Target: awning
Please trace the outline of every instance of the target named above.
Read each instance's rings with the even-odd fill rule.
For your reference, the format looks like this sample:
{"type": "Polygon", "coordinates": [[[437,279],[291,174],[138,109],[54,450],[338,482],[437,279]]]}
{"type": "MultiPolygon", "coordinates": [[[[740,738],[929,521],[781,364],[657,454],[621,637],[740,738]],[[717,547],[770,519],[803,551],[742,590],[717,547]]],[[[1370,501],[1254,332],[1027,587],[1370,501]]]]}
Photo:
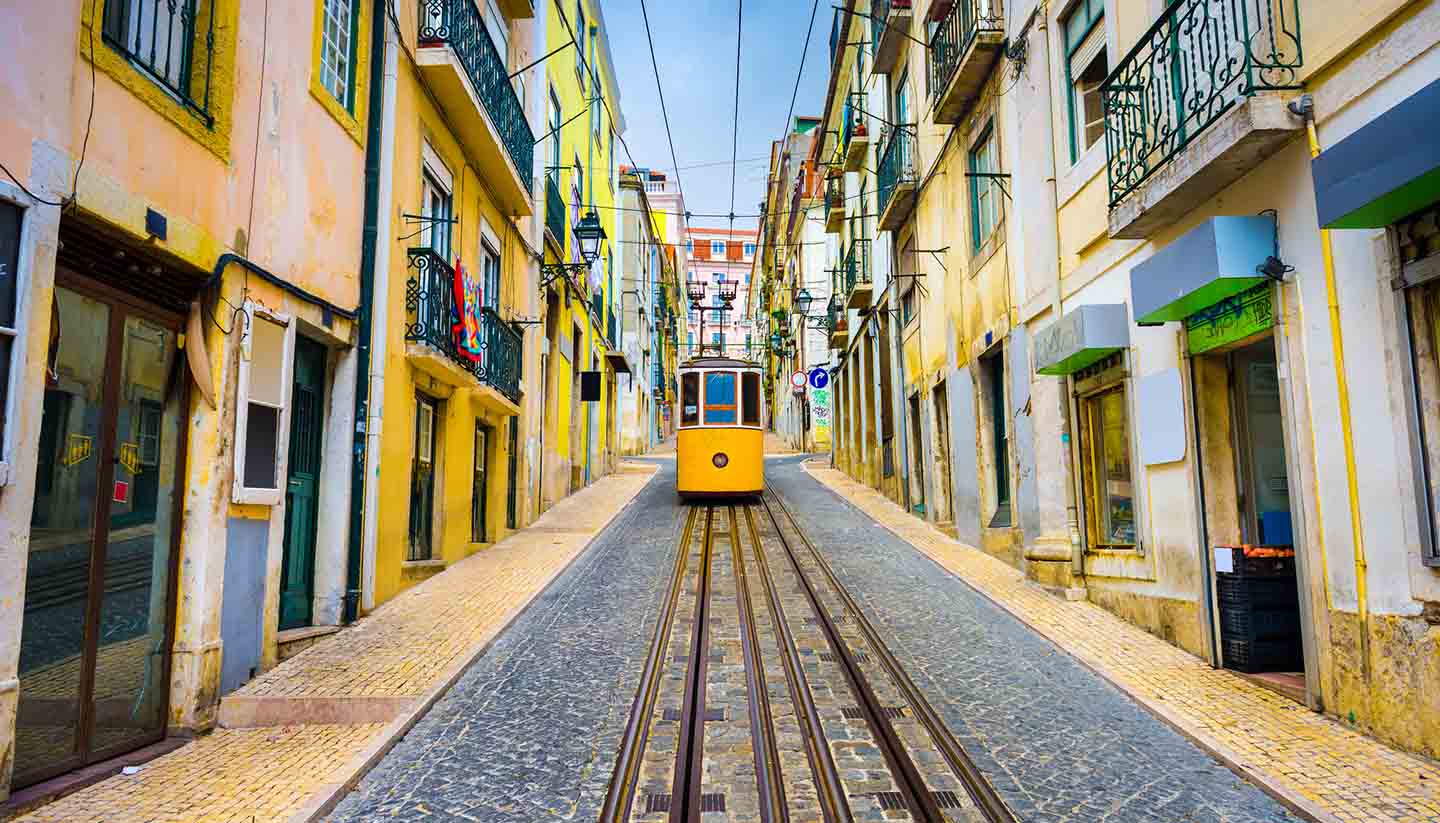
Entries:
{"type": "Polygon", "coordinates": [[[1270,215],[1214,217],[1191,230],[1131,270],[1132,303],[1137,325],[1155,325],[1184,318],[1267,280],[1257,269],[1275,250],[1275,218],[1270,215]]]}
{"type": "Polygon", "coordinates": [[[1055,376],[1069,375],[1101,360],[1129,345],[1129,321],[1125,304],[1091,304],[1080,306],[1066,313],[1057,321],[1039,332],[1035,339],[1035,360],[1037,373],[1055,376]]]}
{"type": "Polygon", "coordinates": [[[608,349],[605,353],[605,358],[612,368],[617,374],[621,373],[629,375],[633,373],[627,358],[623,351],[612,349],[608,349]]]}
{"type": "Polygon", "coordinates": [[[1323,151],[1312,163],[1319,221],[1322,227],[1331,229],[1381,228],[1440,200],[1440,141],[1434,133],[1440,121],[1440,80],[1436,80],[1404,100],[1341,141],[1323,151]]]}

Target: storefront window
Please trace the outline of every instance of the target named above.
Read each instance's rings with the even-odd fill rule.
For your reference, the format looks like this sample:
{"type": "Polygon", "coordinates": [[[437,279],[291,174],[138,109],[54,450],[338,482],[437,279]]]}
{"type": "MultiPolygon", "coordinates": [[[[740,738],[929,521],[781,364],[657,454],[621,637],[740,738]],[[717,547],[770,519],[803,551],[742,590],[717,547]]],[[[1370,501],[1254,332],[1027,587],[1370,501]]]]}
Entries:
{"type": "Polygon", "coordinates": [[[1127,399],[1118,354],[1076,376],[1079,394],[1079,441],[1087,534],[1091,548],[1132,548],[1136,543],[1136,534],[1127,399]]]}

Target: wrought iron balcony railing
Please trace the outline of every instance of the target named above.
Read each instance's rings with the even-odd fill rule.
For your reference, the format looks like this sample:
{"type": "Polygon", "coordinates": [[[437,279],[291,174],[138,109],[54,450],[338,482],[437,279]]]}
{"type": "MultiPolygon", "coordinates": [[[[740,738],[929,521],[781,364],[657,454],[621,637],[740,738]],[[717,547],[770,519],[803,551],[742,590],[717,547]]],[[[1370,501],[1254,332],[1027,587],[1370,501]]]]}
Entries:
{"type": "Polygon", "coordinates": [[[522,338],[516,330],[502,320],[494,308],[482,307],[478,313],[480,352],[473,358],[461,350],[455,329],[458,316],[456,309],[454,268],[437,252],[427,247],[410,248],[408,265],[412,272],[406,284],[406,341],[420,343],[431,347],[473,374],[478,380],[493,387],[512,400],[519,399],[522,361],[522,338]]]}
{"type": "Polygon", "coordinates": [[[1297,0],[1174,0],[1102,84],[1110,207],[1114,207],[1231,108],[1259,91],[1297,89],[1302,58],[1297,0]]]}
{"type": "Polygon", "coordinates": [[[213,0],[130,0],[126,2],[106,0],[101,23],[101,36],[104,42],[177,98],[181,104],[213,128],[214,118],[210,111],[211,74],[214,52],[215,9],[213,0]]]}
{"type": "Polygon", "coordinates": [[[545,178],[546,202],[546,228],[558,244],[563,248],[567,236],[566,207],[559,188],[558,173],[551,171],[545,178]]]}
{"type": "Polygon", "coordinates": [[[841,293],[846,295],[855,290],[856,286],[862,284],[867,284],[871,282],[870,260],[870,239],[858,238],[851,242],[840,270],[841,280],[839,284],[841,293]]]}
{"type": "Polygon", "coordinates": [[[970,46],[981,32],[1003,32],[1004,18],[999,0],[953,0],[948,11],[940,22],[932,35],[929,53],[928,89],[931,96],[936,97],[944,93],[970,46]]]}
{"type": "Polygon", "coordinates": [[[844,208],[844,196],[843,179],[837,176],[827,178],[825,182],[824,195],[824,203],[827,210],[844,208]]]}
{"type": "Polygon", "coordinates": [[[842,151],[847,150],[851,142],[856,136],[868,136],[868,130],[865,122],[863,104],[864,98],[862,93],[852,93],[847,96],[843,114],[841,139],[842,151]]]}
{"type": "Polygon", "coordinates": [[[533,172],[534,137],[512,84],[505,61],[492,41],[474,0],[419,0],[419,45],[446,44],[454,50],[470,79],[522,180],[528,180],[533,172]]]}
{"type": "Polygon", "coordinates": [[[914,181],[916,177],[915,158],[915,137],[912,126],[900,125],[891,128],[883,145],[877,177],[877,191],[879,212],[883,214],[899,184],[914,181]]]}
{"type": "MultiPolygon", "coordinates": [[[[871,54],[877,53],[886,26],[885,22],[888,17],[890,8],[893,0],[871,0],[870,8],[871,22],[871,54]]],[[[899,0],[900,5],[904,4],[907,0],[899,0]]]]}

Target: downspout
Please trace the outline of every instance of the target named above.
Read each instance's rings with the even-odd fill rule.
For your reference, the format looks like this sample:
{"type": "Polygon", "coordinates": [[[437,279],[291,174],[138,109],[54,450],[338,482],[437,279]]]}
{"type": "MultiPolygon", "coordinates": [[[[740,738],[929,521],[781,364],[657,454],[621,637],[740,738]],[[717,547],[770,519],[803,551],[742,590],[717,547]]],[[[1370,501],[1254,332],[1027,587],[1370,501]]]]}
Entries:
{"type": "MultiPolygon", "coordinates": [[[[1344,355],[1344,346],[1340,318],[1336,277],[1331,237],[1328,229],[1320,228],[1322,259],[1325,276],[1328,311],[1345,463],[1348,499],[1353,541],[1353,562],[1356,581],[1357,615],[1360,626],[1361,666],[1364,677],[1368,682],[1370,675],[1368,624],[1368,597],[1367,586],[1368,566],[1365,553],[1358,487],[1358,470],[1354,443],[1352,414],[1344,355]]],[[[1311,159],[1318,158],[1322,151],[1315,124],[1313,97],[1307,94],[1291,105],[1291,111],[1304,119],[1311,159]]]]}
{"type": "MultiPolygon", "coordinates": [[[[346,588],[343,604],[342,623],[351,624],[359,616],[363,591],[364,558],[372,555],[374,539],[374,513],[375,483],[366,484],[378,462],[378,443],[383,397],[383,372],[384,334],[379,336],[379,350],[373,358],[376,282],[380,279],[382,296],[389,259],[377,254],[381,203],[389,203],[391,149],[389,138],[394,115],[395,68],[393,51],[386,48],[389,28],[386,0],[375,0],[372,9],[370,77],[365,162],[364,218],[360,270],[360,302],[357,313],[358,339],[354,418],[356,422],[352,455],[349,532],[347,543],[346,588]],[[376,408],[369,406],[373,383],[376,397],[376,408]],[[373,82],[383,75],[383,82],[373,82]]],[[[384,305],[381,301],[380,322],[385,320],[384,305]]]]}

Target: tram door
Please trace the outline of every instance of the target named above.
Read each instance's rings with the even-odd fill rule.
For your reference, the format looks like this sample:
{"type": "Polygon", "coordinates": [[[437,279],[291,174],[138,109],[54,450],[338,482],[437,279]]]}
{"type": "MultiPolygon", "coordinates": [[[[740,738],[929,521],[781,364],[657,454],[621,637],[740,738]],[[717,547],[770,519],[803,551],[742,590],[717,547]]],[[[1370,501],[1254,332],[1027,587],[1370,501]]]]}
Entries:
{"type": "Polygon", "coordinates": [[[167,704],[178,465],[182,462],[181,424],[185,379],[177,367],[177,318],[104,296],[62,271],[55,291],[28,558],[20,657],[14,787],[22,786],[143,746],[163,737],[167,704]]]}

